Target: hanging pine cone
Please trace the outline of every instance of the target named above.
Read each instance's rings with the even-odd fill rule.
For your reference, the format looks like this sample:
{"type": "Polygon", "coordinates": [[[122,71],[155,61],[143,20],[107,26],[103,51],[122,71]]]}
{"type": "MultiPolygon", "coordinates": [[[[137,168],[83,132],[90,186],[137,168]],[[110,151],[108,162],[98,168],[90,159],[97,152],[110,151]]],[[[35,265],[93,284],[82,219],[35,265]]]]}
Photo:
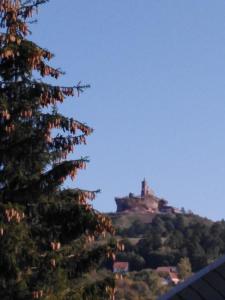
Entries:
{"type": "Polygon", "coordinates": [[[0,229],[0,236],[3,236],[4,234],[4,230],[2,226],[0,229]]]}
{"type": "Polygon", "coordinates": [[[56,266],[56,260],[55,259],[51,259],[50,262],[51,265],[54,269],[56,266]]]}

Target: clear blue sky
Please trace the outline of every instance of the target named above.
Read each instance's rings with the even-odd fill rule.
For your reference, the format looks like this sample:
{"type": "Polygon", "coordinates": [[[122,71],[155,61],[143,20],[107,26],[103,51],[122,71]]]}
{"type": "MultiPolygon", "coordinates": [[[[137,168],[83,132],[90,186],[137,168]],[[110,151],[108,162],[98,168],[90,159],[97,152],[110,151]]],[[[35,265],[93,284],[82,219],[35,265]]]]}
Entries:
{"type": "Polygon", "coordinates": [[[77,155],[89,155],[92,160],[85,172],[81,171],[74,185],[90,189],[101,188],[102,192],[95,202],[95,207],[102,211],[115,211],[114,197],[126,195],[130,192],[139,193],[141,180],[146,177],[156,194],[167,199],[173,206],[191,209],[196,213],[215,219],[225,218],[225,0],[115,0],[111,1],[95,0],[53,0],[39,10],[38,24],[33,26],[33,39],[56,54],[53,64],[66,71],[66,76],[61,78],[61,84],[72,85],[80,80],[91,84],[92,88],[76,100],[68,100],[62,109],[65,114],[74,116],[95,128],[94,134],[89,138],[87,146],[81,148],[77,155]]]}

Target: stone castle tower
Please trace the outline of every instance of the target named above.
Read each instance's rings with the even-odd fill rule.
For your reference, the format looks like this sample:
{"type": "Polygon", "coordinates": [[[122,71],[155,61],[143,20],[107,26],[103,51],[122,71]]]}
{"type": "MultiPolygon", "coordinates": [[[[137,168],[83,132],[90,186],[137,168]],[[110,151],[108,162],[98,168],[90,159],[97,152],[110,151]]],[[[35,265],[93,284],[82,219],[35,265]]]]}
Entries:
{"type": "Polygon", "coordinates": [[[147,196],[151,195],[155,195],[154,194],[153,190],[150,189],[148,185],[146,179],[145,181],[145,177],[141,184],[141,197],[144,198],[147,196]]]}
{"type": "Polygon", "coordinates": [[[127,196],[120,198],[115,198],[115,201],[117,205],[117,212],[130,212],[134,211],[145,212],[150,212],[155,213],[153,212],[158,212],[159,206],[159,198],[155,196],[153,190],[150,189],[148,185],[146,180],[144,179],[141,184],[141,194],[137,196],[131,193],[127,196]]]}

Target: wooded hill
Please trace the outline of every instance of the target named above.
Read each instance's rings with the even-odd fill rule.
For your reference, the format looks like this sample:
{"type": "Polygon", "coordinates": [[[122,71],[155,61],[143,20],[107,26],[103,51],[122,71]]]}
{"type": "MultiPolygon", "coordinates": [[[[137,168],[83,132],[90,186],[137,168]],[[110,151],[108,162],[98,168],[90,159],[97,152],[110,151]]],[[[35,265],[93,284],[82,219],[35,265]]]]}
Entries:
{"type": "MultiPolygon", "coordinates": [[[[225,221],[214,222],[208,219],[192,214],[159,214],[151,217],[150,222],[146,222],[147,215],[142,219],[141,214],[113,214],[111,215],[116,231],[116,236],[117,240],[122,240],[125,246],[125,251],[117,254],[117,261],[125,261],[129,262],[129,272],[123,284],[123,288],[118,288],[118,294],[120,293],[120,299],[157,299],[157,296],[165,291],[165,286],[163,287],[157,275],[153,270],[160,266],[177,266],[183,257],[189,259],[193,273],[204,267],[225,253],[225,221]],[[122,292],[125,286],[128,291],[125,295],[122,292]]],[[[171,289],[171,286],[166,287],[171,289]]]]}
{"type": "Polygon", "coordinates": [[[130,262],[130,270],[141,270],[147,268],[155,268],[164,265],[176,265],[182,257],[189,257],[194,272],[200,269],[213,261],[225,252],[225,221],[215,222],[205,218],[192,214],[167,214],[156,215],[150,223],[142,222],[141,218],[124,214],[113,218],[114,225],[116,228],[116,234],[118,239],[122,239],[125,245],[125,251],[118,254],[117,259],[130,262]],[[121,226],[121,218],[123,218],[123,222],[126,226],[121,226]]]}

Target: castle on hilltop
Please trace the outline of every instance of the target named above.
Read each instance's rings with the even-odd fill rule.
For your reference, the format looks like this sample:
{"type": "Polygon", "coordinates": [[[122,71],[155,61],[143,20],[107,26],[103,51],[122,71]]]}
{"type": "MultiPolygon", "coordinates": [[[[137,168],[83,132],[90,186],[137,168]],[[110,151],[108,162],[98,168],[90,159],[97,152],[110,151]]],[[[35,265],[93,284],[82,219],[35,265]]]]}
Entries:
{"type": "Polygon", "coordinates": [[[144,179],[141,184],[141,194],[137,196],[132,193],[131,193],[127,196],[121,198],[117,197],[116,196],[115,200],[117,207],[117,213],[126,212],[133,212],[137,211],[139,212],[160,213],[178,213],[181,211],[180,210],[168,205],[168,202],[165,200],[156,196],[155,197],[154,191],[150,188],[149,187],[145,179],[144,179]]]}

